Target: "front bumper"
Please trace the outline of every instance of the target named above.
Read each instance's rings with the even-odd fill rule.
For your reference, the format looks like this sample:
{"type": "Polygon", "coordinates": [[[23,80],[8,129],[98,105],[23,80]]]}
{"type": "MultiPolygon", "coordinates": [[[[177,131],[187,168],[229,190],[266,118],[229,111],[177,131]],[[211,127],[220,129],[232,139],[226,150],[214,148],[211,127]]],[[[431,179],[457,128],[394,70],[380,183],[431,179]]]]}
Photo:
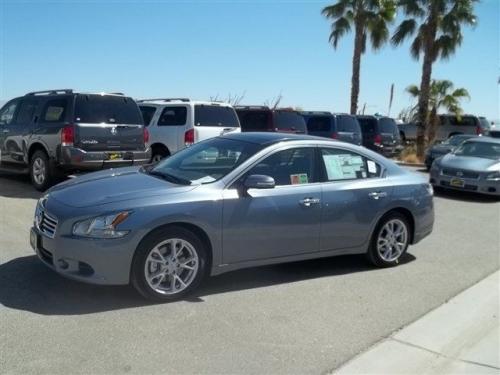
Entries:
{"type": "Polygon", "coordinates": [[[36,227],[32,227],[30,233],[30,243],[40,260],[47,266],[58,273],[68,278],[88,283],[104,285],[123,285],[129,283],[130,269],[134,251],[126,236],[122,238],[101,240],[70,237],[63,237],[50,238],[46,236],[36,227]]]}
{"type": "Polygon", "coordinates": [[[500,181],[489,181],[483,178],[473,179],[455,177],[441,174],[441,172],[437,170],[431,170],[430,178],[430,182],[433,186],[453,190],[471,192],[495,196],[500,196],[500,181]],[[459,179],[463,182],[463,186],[456,185],[459,179]]]}
{"type": "Polygon", "coordinates": [[[102,151],[88,152],[76,147],[65,146],[60,148],[58,161],[61,167],[66,170],[97,170],[109,168],[115,168],[136,165],[143,165],[149,163],[151,158],[151,148],[141,151],[102,151]]]}

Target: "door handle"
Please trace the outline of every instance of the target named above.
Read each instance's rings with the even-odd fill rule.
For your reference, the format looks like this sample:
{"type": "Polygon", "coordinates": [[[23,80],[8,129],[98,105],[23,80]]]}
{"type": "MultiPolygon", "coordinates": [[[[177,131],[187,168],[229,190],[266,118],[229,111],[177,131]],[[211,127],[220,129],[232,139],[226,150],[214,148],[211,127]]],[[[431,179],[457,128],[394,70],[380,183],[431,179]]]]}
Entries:
{"type": "Polygon", "coordinates": [[[367,195],[369,195],[369,197],[377,200],[380,198],[383,198],[387,196],[387,193],[385,192],[371,192],[367,195]]]}
{"type": "Polygon", "coordinates": [[[313,205],[314,204],[318,204],[320,203],[320,199],[316,198],[305,198],[299,201],[299,203],[304,206],[309,207],[313,205]]]}

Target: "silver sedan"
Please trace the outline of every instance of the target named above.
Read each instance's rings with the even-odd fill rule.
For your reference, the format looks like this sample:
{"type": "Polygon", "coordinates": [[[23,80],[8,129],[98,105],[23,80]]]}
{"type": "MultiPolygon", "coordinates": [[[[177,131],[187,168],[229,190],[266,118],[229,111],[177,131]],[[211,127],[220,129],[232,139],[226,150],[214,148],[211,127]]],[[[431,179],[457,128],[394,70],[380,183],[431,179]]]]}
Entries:
{"type": "Polygon", "coordinates": [[[98,284],[132,284],[145,297],[165,301],[181,298],[198,286],[204,277],[247,267],[348,254],[365,254],[374,265],[384,267],[397,265],[407,248],[432,233],[434,218],[432,188],[424,178],[404,170],[385,158],[362,147],[310,136],[273,133],[244,133],[225,135],[196,144],[177,153],[154,166],[125,168],[88,174],[63,183],[53,188],[38,203],[31,235],[31,244],[43,263],[62,275],[80,281],[98,284]]]}
{"type": "Polygon", "coordinates": [[[487,137],[477,137],[465,141],[456,149],[452,152],[434,161],[431,168],[430,175],[430,182],[436,187],[481,193],[491,195],[500,196],[500,139],[487,137]]]}

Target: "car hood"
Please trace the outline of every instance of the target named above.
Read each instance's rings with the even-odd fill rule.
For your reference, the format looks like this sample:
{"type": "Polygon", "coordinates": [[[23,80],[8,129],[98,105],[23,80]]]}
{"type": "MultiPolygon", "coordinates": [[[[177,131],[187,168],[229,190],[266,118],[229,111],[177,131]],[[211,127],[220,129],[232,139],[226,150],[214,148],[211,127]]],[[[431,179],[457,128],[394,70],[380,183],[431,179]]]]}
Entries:
{"type": "Polygon", "coordinates": [[[159,195],[163,196],[167,195],[183,193],[194,189],[197,185],[177,185],[147,174],[141,171],[139,167],[124,168],[114,169],[87,174],[64,182],[50,189],[48,193],[53,199],[65,205],[80,208],[107,204],[136,199],[146,198],[159,195]]]}
{"type": "Polygon", "coordinates": [[[435,155],[442,155],[446,154],[450,152],[454,149],[454,146],[448,145],[436,145],[431,148],[431,153],[435,155]]]}
{"type": "Polygon", "coordinates": [[[485,158],[473,157],[459,156],[452,154],[448,154],[440,159],[440,166],[443,167],[459,169],[477,171],[481,172],[482,171],[495,171],[500,170],[500,161],[485,158]]]}

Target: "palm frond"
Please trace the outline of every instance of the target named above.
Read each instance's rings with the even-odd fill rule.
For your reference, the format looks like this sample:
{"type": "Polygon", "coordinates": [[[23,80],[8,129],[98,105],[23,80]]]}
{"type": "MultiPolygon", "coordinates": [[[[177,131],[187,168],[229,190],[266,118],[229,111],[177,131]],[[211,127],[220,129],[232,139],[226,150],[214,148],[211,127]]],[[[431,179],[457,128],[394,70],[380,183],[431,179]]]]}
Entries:
{"type": "Polygon", "coordinates": [[[411,17],[419,18],[425,16],[425,4],[421,4],[418,0],[399,0],[398,5],[398,6],[402,8],[405,14],[411,17]]]}
{"type": "Polygon", "coordinates": [[[464,88],[459,88],[455,90],[454,90],[451,95],[456,98],[465,98],[470,100],[470,95],[468,91],[464,88]]]}
{"type": "Polygon", "coordinates": [[[396,29],[396,30],[391,39],[391,43],[396,46],[401,44],[407,38],[414,34],[417,27],[417,23],[415,19],[405,19],[396,29]]]}
{"type": "Polygon", "coordinates": [[[321,14],[327,18],[335,19],[343,16],[349,6],[350,6],[350,2],[347,0],[340,0],[335,4],[328,6],[324,7],[321,12],[321,14]]]}
{"type": "Polygon", "coordinates": [[[329,39],[329,41],[333,44],[334,48],[337,48],[339,40],[346,34],[351,30],[351,26],[349,20],[344,17],[339,17],[336,21],[332,23],[331,29],[331,33],[329,39]]]}
{"type": "Polygon", "coordinates": [[[389,31],[386,22],[380,17],[368,23],[368,28],[370,36],[371,43],[374,50],[381,49],[382,45],[386,43],[389,38],[389,31]]]}
{"type": "Polygon", "coordinates": [[[441,58],[446,60],[452,56],[455,52],[458,46],[460,46],[462,39],[461,34],[454,37],[446,34],[442,34],[435,42],[434,45],[434,58],[436,59],[440,56],[441,58]]]}
{"type": "Polygon", "coordinates": [[[405,91],[411,95],[413,97],[417,99],[420,94],[420,90],[418,86],[414,85],[409,85],[411,86],[406,87],[405,91]]]}

